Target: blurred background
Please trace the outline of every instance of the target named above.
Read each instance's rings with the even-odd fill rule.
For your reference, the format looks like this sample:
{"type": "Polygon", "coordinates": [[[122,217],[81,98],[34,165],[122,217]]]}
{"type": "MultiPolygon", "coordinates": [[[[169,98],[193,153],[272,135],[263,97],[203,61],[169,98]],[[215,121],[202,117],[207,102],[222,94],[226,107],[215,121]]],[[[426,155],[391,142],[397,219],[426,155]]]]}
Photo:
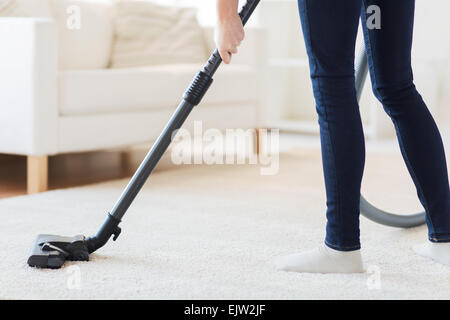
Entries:
{"type": "MultiPolygon", "coordinates": [[[[106,247],[87,264],[71,264],[69,272],[31,272],[26,266],[25,254],[37,233],[93,234],[122,191],[174,112],[190,82],[214,50],[215,0],[0,0],[0,242],[9,244],[0,251],[6,259],[0,259],[0,299],[29,298],[95,299],[99,298],[152,299],[179,298],[236,299],[386,299],[449,298],[448,269],[412,254],[411,246],[426,239],[426,226],[406,229],[386,227],[361,216],[361,238],[369,272],[356,277],[327,275],[325,287],[316,277],[282,274],[268,265],[275,256],[311,248],[323,241],[327,208],[317,119],[296,0],[262,0],[245,30],[246,37],[231,64],[221,66],[215,75],[213,84],[200,105],[194,108],[184,126],[189,136],[188,147],[202,160],[213,144],[206,133],[209,128],[221,138],[230,128],[249,134],[247,163],[239,164],[234,158],[240,150],[231,147],[232,164],[185,163],[178,165],[172,158],[175,148],[168,150],[130,208],[126,217],[126,230],[118,243],[106,247]],[[272,151],[264,143],[264,129],[280,135],[272,151]],[[262,170],[270,167],[268,157],[276,169],[266,176],[262,170]],[[79,274],[81,287],[70,287],[79,274]],[[257,164],[249,163],[250,156],[257,156],[257,164]]],[[[360,104],[366,139],[366,161],[361,194],[379,209],[399,214],[409,214],[424,211],[402,158],[391,121],[373,95],[368,80],[360,104]]],[[[439,126],[447,152],[450,148],[450,36],[450,0],[417,0],[413,57],[415,81],[439,126]]],[[[226,144],[218,138],[218,155],[228,150],[226,144]]],[[[362,40],[359,36],[357,54],[362,40]]]]}
{"type": "MultiPolygon", "coordinates": [[[[215,1],[211,0],[0,0],[0,89],[0,149],[3,168],[0,174],[2,181],[0,196],[39,192],[51,188],[65,187],[129,176],[158,134],[179,101],[182,94],[192,77],[214,48],[215,1]]],[[[308,64],[295,0],[263,0],[248,25],[246,39],[231,66],[222,67],[216,76],[215,83],[204,102],[193,114],[191,120],[202,120],[206,128],[275,128],[281,131],[281,151],[313,147],[319,165],[320,156],[317,119],[309,76],[308,64]]],[[[439,126],[447,149],[450,144],[450,45],[450,21],[447,17],[450,4],[447,0],[417,0],[413,57],[415,81],[439,126]]],[[[392,123],[372,94],[368,80],[361,102],[361,109],[368,149],[367,176],[379,174],[384,165],[397,167],[403,183],[395,188],[406,188],[414,199],[414,191],[399,153],[392,123]],[[379,152],[385,154],[377,158],[371,154],[379,152]]],[[[359,36],[358,48],[362,41],[359,36]]]]}
{"type": "MultiPolygon", "coordinates": [[[[268,39],[267,48],[269,75],[270,80],[269,103],[271,111],[268,121],[280,128],[303,132],[317,132],[315,111],[308,78],[309,74],[306,54],[300,27],[296,0],[262,0],[260,6],[252,20],[252,24],[262,27],[267,31],[268,39]]],[[[443,0],[416,0],[416,18],[413,55],[415,82],[440,126],[445,130],[450,123],[449,107],[450,101],[450,38],[444,34],[450,29],[450,22],[446,15],[450,7],[450,2],[443,0]]],[[[386,117],[380,105],[373,98],[369,87],[366,87],[365,94],[361,106],[365,127],[366,134],[371,138],[391,138],[395,136],[390,119],[386,117]]],[[[199,19],[202,23],[214,25],[215,21],[215,1],[201,0],[172,0],[172,2],[199,7],[199,19]]],[[[363,40],[359,38],[359,46],[363,40]]]]}

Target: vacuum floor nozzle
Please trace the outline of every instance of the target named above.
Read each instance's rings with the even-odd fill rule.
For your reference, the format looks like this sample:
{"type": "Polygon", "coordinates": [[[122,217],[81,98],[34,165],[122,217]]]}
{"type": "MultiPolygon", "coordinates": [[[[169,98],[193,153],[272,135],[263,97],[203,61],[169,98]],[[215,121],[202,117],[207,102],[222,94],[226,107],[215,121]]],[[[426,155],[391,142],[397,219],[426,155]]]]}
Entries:
{"type": "Polygon", "coordinates": [[[27,262],[29,266],[41,268],[48,268],[57,269],[61,267],[66,260],[77,261],[89,261],[89,252],[83,235],[79,235],[72,237],[66,237],[55,235],[39,234],[36,239],[27,262]]]}

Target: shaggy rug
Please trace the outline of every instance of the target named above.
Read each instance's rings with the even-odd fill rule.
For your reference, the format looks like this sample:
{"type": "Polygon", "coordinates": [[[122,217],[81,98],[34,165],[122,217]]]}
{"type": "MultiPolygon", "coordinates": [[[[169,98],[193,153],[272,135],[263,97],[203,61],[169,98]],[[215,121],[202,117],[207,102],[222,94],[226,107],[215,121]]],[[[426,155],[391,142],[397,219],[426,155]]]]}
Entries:
{"type": "MultiPolygon", "coordinates": [[[[92,235],[97,229],[128,181],[123,180],[0,200],[1,223],[0,228],[0,298],[7,299],[423,299],[450,299],[450,269],[414,254],[410,246],[426,240],[426,227],[404,230],[384,227],[361,217],[363,256],[368,267],[368,273],[353,275],[283,273],[276,271],[271,264],[273,257],[315,247],[323,240],[325,219],[324,189],[319,153],[315,151],[299,150],[281,155],[279,173],[271,176],[260,176],[260,167],[256,165],[193,166],[155,172],[130,208],[121,225],[123,231],[117,242],[111,242],[92,256],[90,262],[66,263],[64,268],[57,270],[44,270],[27,267],[26,260],[35,236],[39,233],[70,235],[81,234],[92,235]]],[[[364,189],[371,200],[398,211],[417,209],[414,191],[398,156],[372,155],[366,170],[364,189]]]]}

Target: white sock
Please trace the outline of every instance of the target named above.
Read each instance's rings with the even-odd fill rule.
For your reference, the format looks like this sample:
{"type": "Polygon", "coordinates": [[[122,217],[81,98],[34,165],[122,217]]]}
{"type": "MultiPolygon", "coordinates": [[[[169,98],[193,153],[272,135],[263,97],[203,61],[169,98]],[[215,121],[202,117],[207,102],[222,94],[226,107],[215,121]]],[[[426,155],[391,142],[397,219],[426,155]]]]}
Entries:
{"type": "Polygon", "coordinates": [[[278,270],[294,272],[313,273],[361,273],[365,272],[363,264],[360,250],[348,251],[340,251],[330,248],[323,243],[320,247],[304,252],[289,255],[277,258],[275,261],[275,266],[278,270]]]}
{"type": "Polygon", "coordinates": [[[414,246],[413,249],[416,253],[420,255],[431,259],[437,262],[445,265],[450,266],[450,242],[440,243],[436,243],[428,241],[427,242],[419,245],[414,246]]]}

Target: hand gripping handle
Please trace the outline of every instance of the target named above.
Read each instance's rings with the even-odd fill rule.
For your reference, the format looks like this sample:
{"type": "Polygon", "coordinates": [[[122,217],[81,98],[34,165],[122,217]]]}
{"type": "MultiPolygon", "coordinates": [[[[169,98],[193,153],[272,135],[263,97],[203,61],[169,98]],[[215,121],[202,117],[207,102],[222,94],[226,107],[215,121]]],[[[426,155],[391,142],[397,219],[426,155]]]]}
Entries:
{"type": "MultiPolygon", "coordinates": [[[[220,65],[222,61],[221,57],[217,48],[216,48],[201,71],[199,71],[187,90],[184,95],[183,98],[194,106],[199,104],[212,83],[213,81],[212,77],[215,73],[220,65]]],[[[239,15],[241,18],[243,25],[245,25],[251,16],[261,0],[247,0],[246,4],[240,9],[239,15]]]]}
{"type": "MultiPolygon", "coordinates": [[[[203,73],[204,72],[211,77],[213,76],[215,72],[218,68],[222,61],[217,47],[214,52],[211,56],[206,64],[203,69],[203,73]]],[[[244,27],[247,22],[260,2],[260,0],[247,0],[246,4],[240,9],[239,15],[241,18],[244,27]]]]}

